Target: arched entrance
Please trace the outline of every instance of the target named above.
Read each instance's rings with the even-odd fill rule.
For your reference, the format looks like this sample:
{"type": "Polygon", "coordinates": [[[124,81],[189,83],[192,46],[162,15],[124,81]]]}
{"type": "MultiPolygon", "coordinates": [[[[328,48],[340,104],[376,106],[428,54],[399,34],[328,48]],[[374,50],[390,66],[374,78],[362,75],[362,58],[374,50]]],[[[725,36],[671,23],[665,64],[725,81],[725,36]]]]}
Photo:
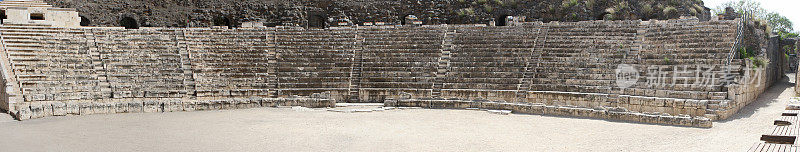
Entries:
{"type": "Polygon", "coordinates": [[[139,24],[138,24],[137,20],[131,17],[123,17],[119,22],[119,24],[127,29],[137,29],[139,28],[139,24]]]}

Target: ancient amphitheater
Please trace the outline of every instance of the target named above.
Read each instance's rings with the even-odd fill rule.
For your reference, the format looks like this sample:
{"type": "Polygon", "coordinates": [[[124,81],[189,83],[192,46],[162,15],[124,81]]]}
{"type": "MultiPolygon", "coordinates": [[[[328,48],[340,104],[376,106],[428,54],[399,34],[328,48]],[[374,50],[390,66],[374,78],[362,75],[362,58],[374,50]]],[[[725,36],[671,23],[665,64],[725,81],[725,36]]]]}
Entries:
{"type": "MultiPolygon", "coordinates": [[[[764,33],[765,26],[744,17],[721,16],[704,19],[689,17],[667,20],[637,20],[561,22],[524,21],[522,17],[510,16],[501,24],[450,24],[424,25],[413,14],[406,17],[406,25],[380,25],[376,22],[355,24],[343,19],[336,26],[320,28],[293,26],[267,26],[259,22],[245,22],[239,27],[218,26],[197,28],[151,27],[103,27],[81,26],[81,18],[76,9],[54,7],[38,0],[0,0],[0,70],[4,87],[0,87],[0,110],[16,119],[15,124],[0,126],[0,138],[15,139],[8,143],[0,142],[0,148],[27,149],[38,134],[71,127],[95,128],[119,125],[119,119],[143,115],[114,113],[157,113],[167,115],[181,111],[206,116],[211,114],[193,111],[238,112],[248,118],[247,123],[260,123],[260,127],[294,128],[290,133],[308,133],[346,142],[291,136],[270,136],[309,143],[344,144],[364,144],[352,141],[359,134],[382,129],[409,129],[434,121],[452,121],[486,124],[496,121],[515,122],[532,119],[528,117],[518,119],[478,116],[460,110],[482,110],[500,114],[539,115],[547,119],[564,118],[587,118],[578,123],[568,119],[582,134],[568,137],[592,138],[594,144],[630,146],[611,138],[653,138],[678,143],[695,142],[694,146],[678,147],[676,151],[696,150],[700,147],[729,150],[731,146],[744,146],[744,137],[758,141],[749,151],[794,151],[800,125],[800,98],[793,98],[799,90],[791,90],[800,75],[787,76],[784,72],[796,67],[796,57],[785,56],[780,47],[786,44],[800,45],[797,40],[783,40],[764,33]],[[406,119],[389,118],[386,113],[353,116],[367,121],[351,121],[349,117],[331,116],[332,112],[360,112],[336,109],[348,105],[371,105],[383,109],[416,109],[421,110],[402,113],[406,119]],[[98,121],[90,115],[87,119],[25,124],[30,119],[95,114],[114,114],[116,119],[100,119],[101,125],[68,124],[98,121]],[[589,132],[596,120],[611,121],[617,132],[589,132]],[[350,126],[345,134],[317,134],[320,126],[350,126]],[[281,121],[248,120],[253,117],[261,117],[264,112],[276,112],[262,117],[303,117],[281,121]],[[263,109],[287,109],[326,112],[282,113],[263,109]],[[393,121],[406,127],[368,126],[393,121]],[[755,129],[770,128],[765,132],[750,133],[755,129]],[[55,129],[36,129],[43,126],[63,128],[55,129]],[[291,123],[297,121],[317,121],[313,123],[291,123]],[[452,115],[466,115],[466,120],[452,115]],[[359,123],[342,125],[335,122],[359,123]]],[[[538,126],[559,126],[557,133],[522,127],[527,133],[512,136],[531,138],[528,133],[557,136],[534,142],[552,143],[569,138],[560,136],[562,121],[538,126]]],[[[456,131],[424,132],[440,137],[474,130],[452,127],[456,131]]],[[[651,150],[648,144],[668,143],[638,139],[634,149],[651,150]]],[[[223,129],[237,128],[243,134],[257,134],[243,126],[221,125],[223,129]]],[[[463,149],[464,140],[458,139],[447,150],[463,149]]],[[[197,117],[180,115],[178,122],[194,121],[197,117]]],[[[425,144],[437,143],[442,138],[424,138],[425,144]]],[[[507,124],[503,129],[515,128],[529,124],[507,124]]],[[[66,136],[53,134],[45,139],[51,141],[66,136]]],[[[529,141],[512,138],[503,144],[529,141]]],[[[621,150],[606,147],[592,150],[606,151],[621,150]]],[[[80,142],[96,140],[82,136],[80,142]]],[[[128,140],[114,136],[109,141],[128,140]]],[[[130,133],[113,129],[112,134],[130,133]]],[[[227,152],[245,146],[228,147],[227,152]]],[[[459,123],[438,122],[445,126],[459,123]]],[[[492,125],[475,125],[473,129],[492,125]]],[[[552,151],[566,150],[548,147],[552,151]]],[[[396,145],[424,145],[400,143],[396,145]]],[[[223,119],[228,116],[210,116],[223,119]]]]}
{"type": "MultiPolygon", "coordinates": [[[[332,107],[337,103],[381,102],[388,106],[457,109],[471,108],[509,110],[514,113],[579,117],[696,127],[711,127],[713,121],[727,118],[752,101],[783,74],[782,62],[759,65],[739,58],[736,50],[752,36],[762,34],[748,28],[751,23],[741,19],[701,21],[695,18],[642,21],[518,22],[508,26],[456,25],[346,26],[321,29],[281,26],[276,27],[250,26],[239,28],[216,27],[206,28],[154,28],[126,29],[119,27],[81,27],[75,9],[53,8],[42,2],[22,0],[7,0],[0,3],[7,17],[0,29],[3,51],[0,57],[4,87],[0,107],[19,120],[56,116],[107,113],[164,112],[285,106],[332,107]],[[620,75],[620,66],[635,70],[636,77],[620,75]],[[621,77],[632,80],[630,85],[619,85],[621,77]]],[[[783,55],[767,52],[767,57],[781,60],[783,55]]]]}

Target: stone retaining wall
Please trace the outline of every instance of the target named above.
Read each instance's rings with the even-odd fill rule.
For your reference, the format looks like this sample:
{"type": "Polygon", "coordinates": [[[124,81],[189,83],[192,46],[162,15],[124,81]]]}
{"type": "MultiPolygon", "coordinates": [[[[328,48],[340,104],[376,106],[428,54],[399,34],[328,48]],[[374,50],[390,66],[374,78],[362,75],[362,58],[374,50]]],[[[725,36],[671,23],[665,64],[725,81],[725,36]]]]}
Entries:
{"type": "Polygon", "coordinates": [[[469,109],[509,110],[513,113],[524,114],[547,115],[573,117],[601,119],[616,121],[620,121],[646,123],[668,125],[693,127],[712,128],[712,120],[704,117],[692,117],[688,115],[684,115],[672,116],[668,114],[652,113],[641,113],[633,111],[628,111],[622,108],[587,108],[571,106],[555,106],[538,103],[521,103],[482,101],[455,100],[437,99],[400,99],[396,100],[392,99],[385,102],[385,106],[392,107],[418,107],[436,109],[460,109],[464,110],[469,109]]]}
{"type": "Polygon", "coordinates": [[[11,113],[16,119],[21,120],[33,119],[51,116],[82,115],[118,113],[145,113],[168,112],[191,111],[216,110],[245,109],[263,107],[300,106],[313,108],[328,107],[335,107],[335,101],[330,99],[308,98],[262,98],[254,97],[252,98],[232,98],[213,100],[193,100],[160,98],[144,98],[118,99],[95,101],[56,101],[28,102],[14,105],[16,110],[11,113]]]}

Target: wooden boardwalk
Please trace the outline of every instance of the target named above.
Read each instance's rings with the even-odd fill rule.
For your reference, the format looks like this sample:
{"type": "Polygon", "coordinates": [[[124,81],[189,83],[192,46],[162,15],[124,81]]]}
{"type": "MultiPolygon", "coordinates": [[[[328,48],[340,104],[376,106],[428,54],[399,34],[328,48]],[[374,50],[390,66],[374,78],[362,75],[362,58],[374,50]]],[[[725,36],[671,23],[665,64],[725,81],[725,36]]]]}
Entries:
{"type": "Polygon", "coordinates": [[[761,140],[769,143],[790,144],[794,144],[797,134],[797,125],[787,125],[783,126],[775,126],[764,134],[762,135],[761,140]]]}
{"type": "Polygon", "coordinates": [[[800,152],[795,146],[788,144],[780,144],[764,143],[760,142],[755,144],[747,151],[752,152],[800,152]]]}
{"type": "MultiPolygon", "coordinates": [[[[800,110],[795,110],[789,107],[787,107],[781,115],[773,122],[774,126],[765,132],[761,137],[762,142],[755,143],[748,151],[751,152],[800,152],[800,150],[798,150],[798,146],[800,146],[800,139],[797,138],[800,130],[800,117],[798,117],[800,110]]],[[[800,103],[800,98],[791,98],[789,103],[800,103]]]]}

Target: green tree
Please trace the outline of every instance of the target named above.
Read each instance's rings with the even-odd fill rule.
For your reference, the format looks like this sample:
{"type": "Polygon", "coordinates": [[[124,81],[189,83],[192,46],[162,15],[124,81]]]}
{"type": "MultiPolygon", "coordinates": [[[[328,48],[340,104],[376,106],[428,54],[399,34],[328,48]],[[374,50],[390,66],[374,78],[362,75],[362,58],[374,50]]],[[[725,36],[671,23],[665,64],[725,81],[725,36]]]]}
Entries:
{"type": "Polygon", "coordinates": [[[752,17],[761,18],[765,18],[768,13],[767,14],[768,11],[762,7],[761,8],[761,3],[756,1],[750,0],[741,0],[737,1],[730,1],[726,2],[712,10],[717,14],[724,14],[725,12],[725,8],[730,7],[734,9],[737,13],[744,14],[748,14],[754,16],[752,17]]]}
{"type": "Polygon", "coordinates": [[[740,0],[736,1],[730,1],[726,2],[712,10],[717,14],[725,14],[725,8],[730,7],[734,9],[737,13],[744,14],[749,14],[757,21],[761,20],[766,22],[772,31],[778,34],[782,38],[790,38],[797,37],[798,33],[794,32],[793,25],[792,21],[780,14],[775,12],[771,12],[761,7],[761,3],[757,1],[749,0],[740,0]]]}
{"type": "Polygon", "coordinates": [[[783,37],[787,35],[793,31],[793,23],[789,19],[784,16],[777,13],[771,12],[773,13],[768,13],[766,16],[767,24],[771,27],[772,31],[773,32],[777,33],[783,37]]]}

